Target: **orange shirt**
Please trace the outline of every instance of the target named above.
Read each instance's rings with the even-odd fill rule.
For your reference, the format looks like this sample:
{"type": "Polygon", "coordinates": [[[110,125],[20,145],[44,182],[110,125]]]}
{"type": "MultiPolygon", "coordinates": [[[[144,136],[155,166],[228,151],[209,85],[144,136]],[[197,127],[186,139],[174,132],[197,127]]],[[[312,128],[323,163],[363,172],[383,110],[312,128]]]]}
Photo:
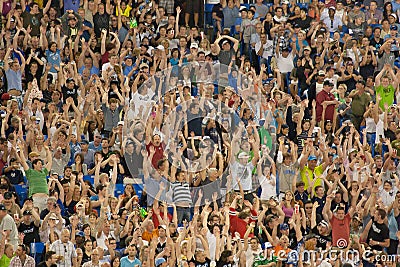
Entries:
{"type": "Polygon", "coordinates": [[[147,241],[150,242],[153,238],[157,238],[158,236],[158,229],[156,229],[151,232],[151,233],[147,231],[147,230],[143,232],[142,237],[142,239],[147,241]]]}
{"type": "Polygon", "coordinates": [[[275,253],[274,251],[275,256],[277,256],[281,258],[287,258],[288,255],[291,250],[292,249],[288,248],[285,250],[281,245],[277,245],[275,248],[275,253]]]}

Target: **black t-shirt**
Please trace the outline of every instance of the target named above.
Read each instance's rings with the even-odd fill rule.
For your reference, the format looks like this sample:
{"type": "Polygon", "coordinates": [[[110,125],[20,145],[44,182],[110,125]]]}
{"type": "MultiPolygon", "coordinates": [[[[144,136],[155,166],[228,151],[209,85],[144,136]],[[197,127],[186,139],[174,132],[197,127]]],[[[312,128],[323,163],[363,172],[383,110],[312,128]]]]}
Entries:
{"type": "Polygon", "coordinates": [[[222,9],[223,9],[221,4],[219,3],[217,4],[215,4],[212,9],[212,13],[216,13],[216,16],[219,18],[223,19],[224,17],[222,9]]]}
{"type": "Polygon", "coordinates": [[[108,30],[109,26],[109,19],[110,15],[106,13],[105,13],[101,15],[97,12],[93,17],[94,27],[94,31],[96,35],[97,38],[100,38],[102,29],[104,29],[108,30]]]}
{"type": "Polygon", "coordinates": [[[217,261],[216,266],[217,267],[231,267],[233,266],[232,263],[223,261],[217,261]]]}
{"type": "Polygon", "coordinates": [[[385,131],[384,130],[385,137],[389,139],[391,142],[395,140],[396,140],[396,134],[392,131],[389,129],[385,131]]]}
{"type": "Polygon", "coordinates": [[[158,254],[162,252],[166,246],[166,242],[163,243],[159,242],[157,244],[156,250],[156,254],[158,254]]]}
{"type": "MultiPolygon", "coordinates": [[[[389,228],[385,225],[387,224],[381,224],[377,223],[373,218],[373,222],[369,231],[367,239],[367,243],[369,243],[371,239],[375,241],[382,242],[383,242],[387,239],[389,239],[389,228]]],[[[376,250],[380,251],[384,250],[382,246],[374,245],[375,246],[371,246],[372,250],[376,250]]]]}
{"type": "Polygon", "coordinates": [[[39,231],[39,227],[36,226],[33,221],[29,224],[28,225],[26,224],[22,221],[19,226],[18,229],[18,231],[24,233],[24,237],[23,242],[25,245],[30,246],[31,243],[40,242],[39,231]]]}
{"type": "Polygon", "coordinates": [[[11,184],[15,185],[20,183],[23,182],[24,182],[23,175],[22,171],[20,170],[12,170],[8,172],[3,172],[6,177],[10,180],[11,184]]]}
{"type": "Polygon", "coordinates": [[[67,98],[72,97],[76,106],[77,104],[78,106],[77,95],[78,86],[76,85],[71,89],[64,85],[63,87],[62,85],[62,88],[63,100],[65,104],[67,98]]]}
{"type": "Polygon", "coordinates": [[[384,42],[382,38],[378,38],[380,39],[377,41],[373,38],[370,41],[370,45],[374,47],[377,50],[379,50],[381,46],[382,46],[384,42]]]}
{"type": "Polygon", "coordinates": [[[331,242],[332,240],[330,235],[326,236],[320,234],[317,228],[317,226],[316,226],[310,231],[316,235],[317,241],[317,248],[322,248],[324,251],[326,248],[327,242],[331,242]]]}
{"type": "Polygon", "coordinates": [[[360,66],[360,75],[364,78],[362,79],[367,80],[368,77],[373,76],[374,76],[375,67],[371,61],[370,63],[365,65],[366,66],[360,66]]]}
{"type": "Polygon", "coordinates": [[[195,114],[193,114],[189,111],[187,111],[187,119],[188,129],[189,133],[193,131],[195,134],[195,136],[202,136],[202,122],[203,118],[202,115],[202,110],[199,110],[199,113],[195,114]]]}
{"type": "MultiPolygon", "coordinates": [[[[288,234],[289,241],[289,245],[288,245],[290,249],[292,249],[296,250],[298,245],[298,243],[295,231],[294,229],[293,229],[289,231],[289,236],[288,234]]],[[[279,232],[278,235],[279,238],[283,235],[279,232]]]]}
{"type": "MultiPolygon", "coordinates": [[[[313,197],[312,202],[315,203],[313,202],[318,202],[319,206],[316,211],[318,215],[319,214],[322,214],[322,211],[324,207],[326,201],[326,197],[325,195],[321,198],[317,197],[313,197]]],[[[313,176],[312,178],[314,178],[313,176]]]]}
{"type": "Polygon", "coordinates": [[[195,267],[210,267],[211,260],[209,258],[205,258],[205,262],[200,262],[198,261],[194,258],[191,259],[193,260],[189,261],[195,264],[195,267]]]}
{"type": "Polygon", "coordinates": [[[298,24],[302,30],[306,30],[310,28],[311,22],[312,21],[311,17],[308,16],[307,15],[305,20],[302,20],[301,18],[294,20],[294,24],[298,24]]]}

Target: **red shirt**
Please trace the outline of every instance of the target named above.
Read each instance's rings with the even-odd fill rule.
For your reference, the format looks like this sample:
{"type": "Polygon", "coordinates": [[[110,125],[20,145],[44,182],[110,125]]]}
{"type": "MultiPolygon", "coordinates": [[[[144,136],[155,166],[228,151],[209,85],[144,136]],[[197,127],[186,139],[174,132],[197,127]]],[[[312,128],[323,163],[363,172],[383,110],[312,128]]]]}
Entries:
{"type": "Polygon", "coordinates": [[[155,153],[152,159],[152,164],[155,169],[159,169],[157,167],[157,162],[162,159],[164,158],[164,145],[162,142],[159,146],[155,146],[151,141],[150,143],[146,145],[146,149],[149,154],[150,154],[150,148],[152,145],[155,149],[155,153]]]}
{"type": "MultiPolygon", "coordinates": [[[[325,101],[330,101],[335,100],[335,96],[334,98],[333,94],[329,93],[324,90],[323,90],[317,94],[316,99],[316,114],[318,123],[320,121],[321,121],[323,109],[322,103],[325,101]]],[[[334,121],[333,120],[333,118],[335,109],[335,105],[331,104],[333,105],[330,105],[326,106],[325,113],[325,121],[328,120],[334,121]]]]}
{"type": "MultiPolygon", "coordinates": [[[[248,223],[242,219],[238,218],[236,210],[232,208],[231,207],[229,212],[230,222],[230,231],[233,237],[235,236],[235,232],[238,232],[243,239],[247,229],[251,222],[256,222],[258,218],[257,216],[257,212],[253,210],[249,211],[251,212],[250,219],[248,223]]],[[[248,237],[252,237],[255,235],[251,233],[248,237]]]]}
{"type": "Polygon", "coordinates": [[[332,216],[332,220],[331,218],[330,223],[332,227],[332,246],[336,246],[344,248],[345,246],[346,248],[349,243],[350,231],[350,226],[351,218],[349,213],[347,213],[344,218],[343,220],[339,220],[334,216],[332,216]]]}
{"type": "MultiPolygon", "coordinates": [[[[157,229],[160,224],[160,223],[156,214],[154,214],[154,210],[153,209],[153,214],[152,219],[154,226],[155,229],[157,229]]],[[[168,222],[168,223],[172,221],[172,215],[168,213],[167,216],[169,221],[168,222]]],[[[160,217],[164,219],[164,213],[162,212],[160,212],[160,217]]]]}

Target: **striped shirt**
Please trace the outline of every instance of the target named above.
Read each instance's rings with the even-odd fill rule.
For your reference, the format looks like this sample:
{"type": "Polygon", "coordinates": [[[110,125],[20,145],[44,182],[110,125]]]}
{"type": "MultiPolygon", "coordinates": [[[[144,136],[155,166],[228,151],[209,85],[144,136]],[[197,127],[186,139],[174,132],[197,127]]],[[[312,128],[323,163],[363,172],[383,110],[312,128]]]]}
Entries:
{"type": "Polygon", "coordinates": [[[21,260],[18,256],[15,256],[10,262],[10,267],[34,267],[35,265],[35,259],[28,255],[26,255],[26,258],[23,264],[21,260]]]}
{"type": "Polygon", "coordinates": [[[190,190],[189,183],[185,182],[182,182],[176,181],[171,184],[171,188],[173,193],[173,199],[174,203],[187,203],[192,204],[192,202],[190,190]]]}
{"type": "Polygon", "coordinates": [[[50,247],[50,251],[54,251],[57,255],[63,256],[64,260],[63,261],[59,261],[57,264],[58,267],[72,267],[73,264],[72,259],[77,257],[76,251],[73,243],[69,241],[67,241],[69,242],[64,244],[61,240],[56,240],[56,241],[52,243],[50,247]]]}

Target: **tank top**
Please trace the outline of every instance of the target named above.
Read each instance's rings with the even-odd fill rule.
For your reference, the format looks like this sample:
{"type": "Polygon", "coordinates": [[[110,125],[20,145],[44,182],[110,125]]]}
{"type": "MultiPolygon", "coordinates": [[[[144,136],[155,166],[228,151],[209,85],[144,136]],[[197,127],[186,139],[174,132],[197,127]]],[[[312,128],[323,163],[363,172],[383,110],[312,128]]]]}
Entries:
{"type": "Polygon", "coordinates": [[[372,117],[368,117],[365,119],[366,125],[366,129],[367,133],[375,133],[376,131],[376,124],[373,118],[372,117]]]}

